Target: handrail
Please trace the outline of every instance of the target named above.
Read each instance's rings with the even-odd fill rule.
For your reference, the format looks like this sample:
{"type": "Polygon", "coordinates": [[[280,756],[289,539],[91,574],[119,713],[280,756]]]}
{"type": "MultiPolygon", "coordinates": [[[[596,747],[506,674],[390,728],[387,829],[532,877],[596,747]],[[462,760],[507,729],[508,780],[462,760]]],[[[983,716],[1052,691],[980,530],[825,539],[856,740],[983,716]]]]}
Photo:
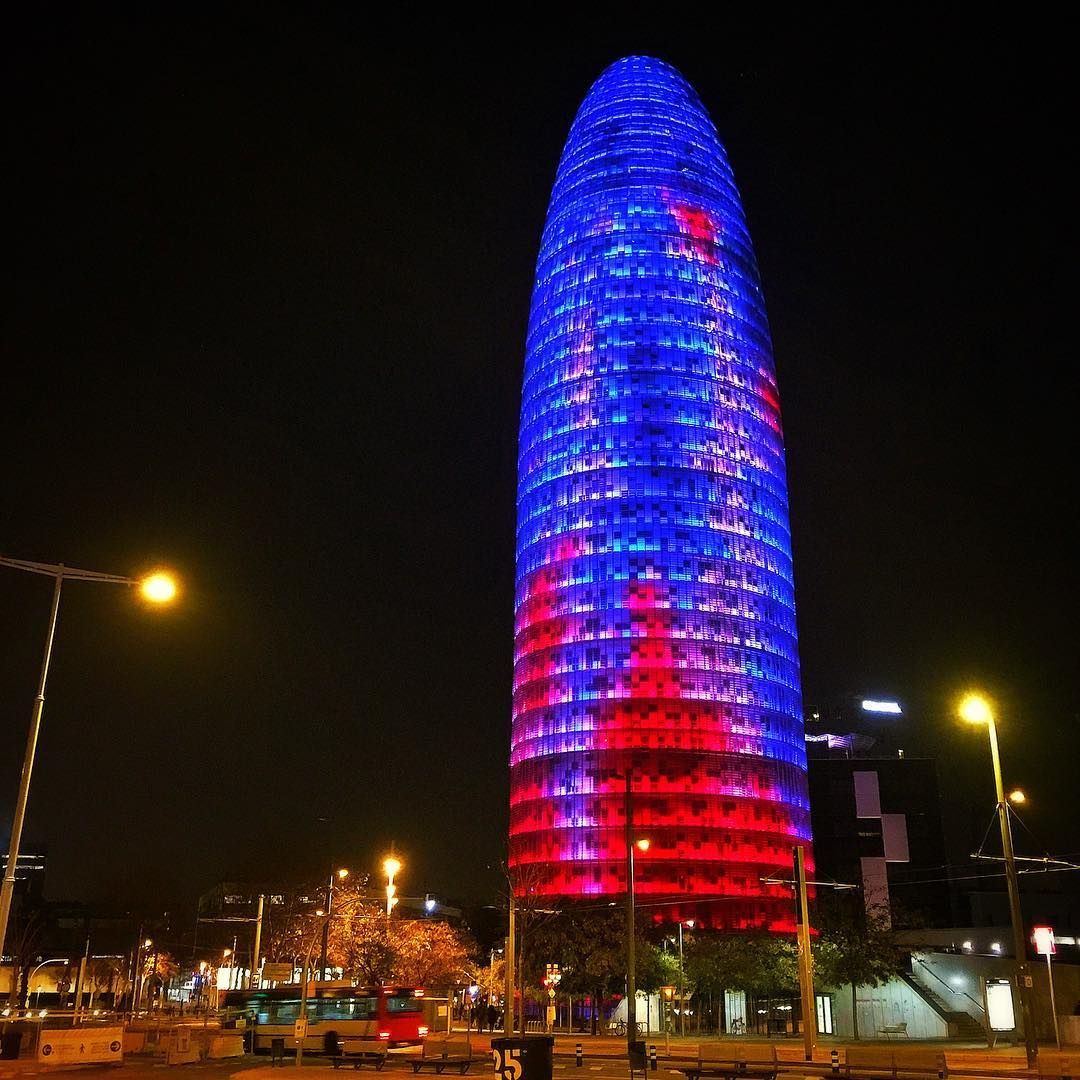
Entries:
{"type": "Polygon", "coordinates": [[[971,996],[964,991],[959,990],[952,986],[944,980],[935,972],[931,968],[927,962],[916,956],[912,956],[912,960],[918,963],[954,996],[961,996],[966,998],[975,1005],[978,1010],[985,1015],[985,1010],[981,1002],[971,996]]]}

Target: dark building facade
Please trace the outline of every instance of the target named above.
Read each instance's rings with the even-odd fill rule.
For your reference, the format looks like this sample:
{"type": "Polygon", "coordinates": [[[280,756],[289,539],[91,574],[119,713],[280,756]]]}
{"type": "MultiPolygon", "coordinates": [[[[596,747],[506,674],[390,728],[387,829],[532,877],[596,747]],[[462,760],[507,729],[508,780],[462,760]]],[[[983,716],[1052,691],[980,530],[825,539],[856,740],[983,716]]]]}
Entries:
{"type": "Polygon", "coordinates": [[[934,759],[912,756],[901,748],[903,724],[903,707],[892,699],[859,694],[826,708],[808,708],[806,723],[809,785],[818,879],[858,885],[867,910],[875,910],[894,925],[954,926],[956,916],[949,880],[937,767],[934,759]]]}
{"type": "Polygon", "coordinates": [[[867,907],[881,906],[895,926],[912,921],[945,927],[953,922],[936,766],[932,759],[907,757],[821,758],[810,756],[809,781],[818,878],[860,885],[867,907]]]}

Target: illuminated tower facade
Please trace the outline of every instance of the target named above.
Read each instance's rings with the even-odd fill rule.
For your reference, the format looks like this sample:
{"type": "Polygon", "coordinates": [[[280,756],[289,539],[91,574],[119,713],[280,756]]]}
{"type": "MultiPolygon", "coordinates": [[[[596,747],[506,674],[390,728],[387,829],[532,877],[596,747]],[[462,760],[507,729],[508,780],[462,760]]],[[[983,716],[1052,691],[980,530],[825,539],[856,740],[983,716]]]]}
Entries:
{"type": "Polygon", "coordinates": [[[744,215],[724,149],[698,96],[676,70],[657,59],[629,56],[603,71],[577,113],[560,160],[537,263],[528,334],[520,423],[510,853],[520,889],[569,898],[613,898],[626,892],[626,812],[629,805],[635,837],[649,838],[649,850],[636,855],[636,902],[659,919],[688,919],[716,927],[788,929],[793,923],[791,891],[759,880],[791,865],[792,844],[810,835],[784,450],[772,353],[762,293],[744,215]]]}

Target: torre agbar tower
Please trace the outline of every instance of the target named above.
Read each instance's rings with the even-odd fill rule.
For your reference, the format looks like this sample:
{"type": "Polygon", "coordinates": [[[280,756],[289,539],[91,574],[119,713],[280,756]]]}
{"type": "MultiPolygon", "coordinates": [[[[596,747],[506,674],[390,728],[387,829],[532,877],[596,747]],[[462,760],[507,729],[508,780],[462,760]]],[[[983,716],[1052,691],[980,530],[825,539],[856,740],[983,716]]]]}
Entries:
{"type": "Polygon", "coordinates": [[[714,928],[793,928],[791,889],[759,880],[791,866],[792,846],[810,834],[783,438],[766,312],[744,215],[724,148],[696,93],[674,68],[656,59],[629,56],[604,70],[577,112],[560,161],[541,242],[529,323],[520,421],[514,687],[511,759],[510,861],[518,891],[567,898],[611,899],[627,892],[627,811],[649,850],[635,852],[635,899],[658,920],[690,919],[714,928]]]}

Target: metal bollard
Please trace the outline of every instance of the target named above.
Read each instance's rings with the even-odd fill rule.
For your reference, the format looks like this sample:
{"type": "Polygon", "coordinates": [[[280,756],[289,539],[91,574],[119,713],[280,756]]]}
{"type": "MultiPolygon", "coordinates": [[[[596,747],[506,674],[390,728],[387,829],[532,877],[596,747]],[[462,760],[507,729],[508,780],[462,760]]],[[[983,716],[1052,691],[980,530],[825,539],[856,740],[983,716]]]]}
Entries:
{"type": "Polygon", "coordinates": [[[575,1045],[575,1063],[576,1067],[582,1067],[582,1044],[578,1041],[575,1045]]]}
{"type": "Polygon", "coordinates": [[[830,1054],[831,1058],[831,1071],[833,1075],[839,1075],[840,1070],[839,1067],[839,1054],[837,1049],[832,1049],[830,1054]]]}
{"type": "Polygon", "coordinates": [[[658,1068],[657,1057],[657,1048],[655,1044],[650,1046],[649,1051],[649,1058],[651,1071],[656,1072],[658,1068]]]}

